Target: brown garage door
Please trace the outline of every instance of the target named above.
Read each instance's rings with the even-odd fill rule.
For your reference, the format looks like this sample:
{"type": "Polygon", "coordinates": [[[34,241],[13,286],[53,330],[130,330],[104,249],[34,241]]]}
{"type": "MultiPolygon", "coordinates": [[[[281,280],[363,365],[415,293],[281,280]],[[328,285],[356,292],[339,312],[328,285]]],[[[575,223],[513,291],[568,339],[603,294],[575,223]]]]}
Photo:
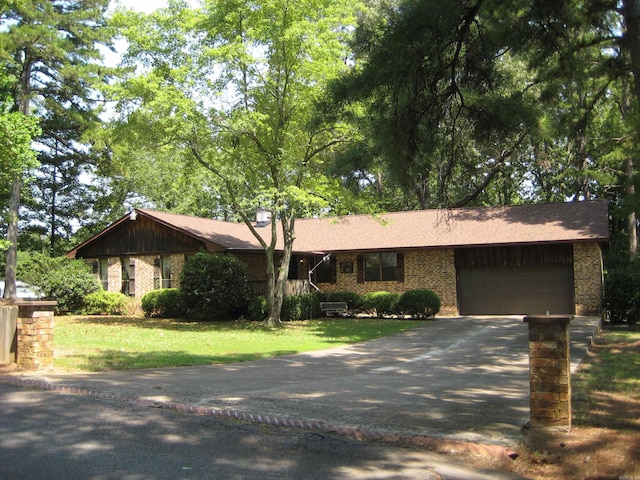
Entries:
{"type": "Polygon", "coordinates": [[[458,307],[460,314],[467,315],[522,314],[539,313],[574,313],[574,294],[572,252],[571,246],[561,246],[501,247],[462,250],[456,253],[458,307]]]}
{"type": "Polygon", "coordinates": [[[517,314],[544,313],[574,313],[573,288],[573,271],[570,265],[558,265],[560,266],[516,267],[462,269],[458,271],[458,297],[460,314],[467,315],[517,314]]]}

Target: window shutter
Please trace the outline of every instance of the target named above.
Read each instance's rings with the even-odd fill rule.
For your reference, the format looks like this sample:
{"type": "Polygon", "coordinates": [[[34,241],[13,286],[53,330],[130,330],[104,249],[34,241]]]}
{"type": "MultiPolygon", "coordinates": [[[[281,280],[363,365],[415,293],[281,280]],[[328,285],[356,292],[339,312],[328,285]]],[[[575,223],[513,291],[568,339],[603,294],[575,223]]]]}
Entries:
{"type": "Polygon", "coordinates": [[[398,252],[400,253],[397,253],[397,265],[396,270],[397,278],[397,282],[402,283],[404,282],[404,257],[403,253],[398,252]]]}
{"type": "Polygon", "coordinates": [[[363,255],[358,255],[357,258],[357,283],[364,283],[365,279],[364,270],[364,260],[363,255]]]}
{"type": "Polygon", "coordinates": [[[333,284],[337,283],[337,260],[334,254],[330,258],[331,278],[330,276],[331,282],[329,282],[333,284]]]}

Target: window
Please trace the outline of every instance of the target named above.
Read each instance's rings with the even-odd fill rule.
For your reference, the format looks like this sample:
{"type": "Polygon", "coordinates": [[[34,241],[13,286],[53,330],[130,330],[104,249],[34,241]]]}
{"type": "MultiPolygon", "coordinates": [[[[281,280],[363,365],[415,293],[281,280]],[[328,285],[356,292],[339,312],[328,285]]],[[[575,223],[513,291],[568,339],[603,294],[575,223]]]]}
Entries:
{"type": "Polygon", "coordinates": [[[98,271],[99,279],[101,283],[103,290],[108,291],[108,258],[100,258],[99,261],[98,271]]]}
{"type": "Polygon", "coordinates": [[[403,254],[395,252],[378,252],[376,253],[370,253],[358,256],[358,282],[393,281],[404,282],[404,273],[403,254]]]}
{"type": "Polygon", "coordinates": [[[135,260],[128,257],[121,257],[120,262],[121,262],[122,280],[121,293],[130,296],[135,295],[135,260]]]}
{"type": "Polygon", "coordinates": [[[172,284],[171,279],[171,256],[160,256],[154,263],[154,289],[160,289],[171,288],[172,284]]]}
{"type": "Polygon", "coordinates": [[[304,279],[300,277],[299,265],[303,263],[302,257],[296,255],[292,255],[289,266],[289,269],[287,279],[291,280],[295,280],[304,279]]]}

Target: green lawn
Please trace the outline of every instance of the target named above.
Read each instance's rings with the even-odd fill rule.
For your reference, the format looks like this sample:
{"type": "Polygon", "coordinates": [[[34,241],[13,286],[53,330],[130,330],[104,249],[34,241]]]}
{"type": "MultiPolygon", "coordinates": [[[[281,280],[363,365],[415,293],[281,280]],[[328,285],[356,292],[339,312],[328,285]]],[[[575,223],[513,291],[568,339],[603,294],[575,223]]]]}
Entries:
{"type": "Polygon", "coordinates": [[[573,400],[575,424],[582,425],[611,427],[624,423],[621,419],[628,419],[635,429],[640,407],[640,331],[605,331],[596,340],[596,344],[586,359],[573,382],[573,400]]]}
{"type": "Polygon", "coordinates": [[[256,322],[210,322],[202,323],[165,319],[154,319],[130,317],[56,317],[54,340],[54,365],[59,368],[92,371],[101,371],[109,369],[129,369],[225,363],[237,362],[329,348],[378,338],[423,325],[424,321],[415,321],[388,319],[348,319],[342,318],[292,322],[287,322],[278,328],[267,328],[256,322]]]}

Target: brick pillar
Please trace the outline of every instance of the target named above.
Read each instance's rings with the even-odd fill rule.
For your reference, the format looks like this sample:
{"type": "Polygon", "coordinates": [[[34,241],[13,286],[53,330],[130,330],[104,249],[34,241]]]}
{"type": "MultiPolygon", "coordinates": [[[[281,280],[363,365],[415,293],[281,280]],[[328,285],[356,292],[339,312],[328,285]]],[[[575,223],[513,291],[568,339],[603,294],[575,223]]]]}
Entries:
{"type": "Polygon", "coordinates": [[[17,325],[17,349],[16,362],[20,368],[29,369],[35,369],[53,366],[54,309],[58,302],[52,301],[15,302],[19,309],[17,325]]]}
{"type": "Polygon", "coordinates": [[[529,333],[530,410],[531,427],[549,427],[570,428],[572,411],[571,407],[570,360],[568,327],[573,315],[527,315],[523,321],[528,323],[529,333]]]}

